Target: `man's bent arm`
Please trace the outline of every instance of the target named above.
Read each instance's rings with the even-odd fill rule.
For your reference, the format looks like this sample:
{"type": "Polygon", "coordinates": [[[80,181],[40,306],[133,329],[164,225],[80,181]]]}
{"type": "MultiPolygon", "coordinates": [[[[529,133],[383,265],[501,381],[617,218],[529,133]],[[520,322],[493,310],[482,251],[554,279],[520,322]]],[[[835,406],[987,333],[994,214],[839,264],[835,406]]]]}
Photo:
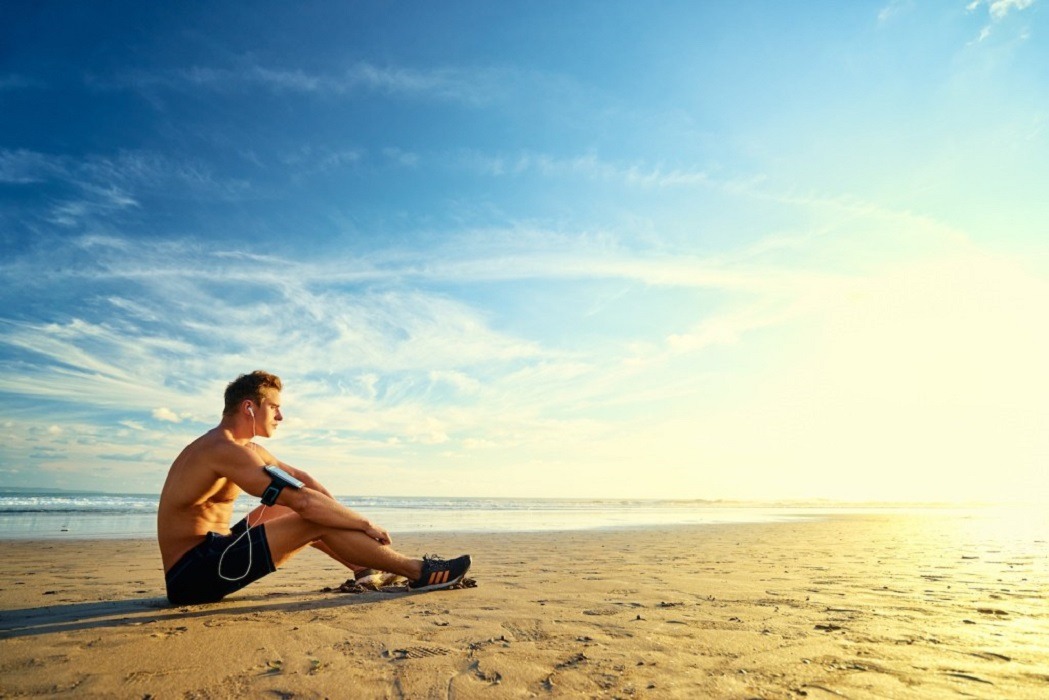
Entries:
{"type": "Polygon", "coordinates": [[[341,529],[360,530],[383,544],[390,544],[391,540],[387,532],[360,514],[341,504],[331,497],[309,487],[298,489],[285,488],[281,493],[276,503],[289,507],[305,520],[319,525],[341,529]]]}
{"type": "MultiPolygon", "coordinates": [[[[342,505],[325,493],[309,486],[298,489],[284,487],[277,500],[277,504],[290,508],[304,519],[318,525],[340,529],[361,531],[383,544],[391,543],[389,534],[363,516],[342,505]]],[[[238,451],[226,455],[226,459],[215,465],[216,472],[229,479],[247,493],[260,497],[272,480],[263,469],[263,457],[250,451],[238,451]]]]}
{"type": "Polygon", "coordinates": [[[331,492],[309,474],[303,470],[294,468],[278,460],[273,463],[279,466],[293,476],[303,482],[306,486],[331,498],[334,498],[331,492]]]}
{"type": "Polygon", "coordinates": [[[277,465],[292,476],[304,482],[305,485],[330,497],[334,498],[330,491],[308,473],[300,469],[294,467],[278,459],[269,452],[260,446],[256,445],[257,452],[267,460],[267,464],[277,465]]]}

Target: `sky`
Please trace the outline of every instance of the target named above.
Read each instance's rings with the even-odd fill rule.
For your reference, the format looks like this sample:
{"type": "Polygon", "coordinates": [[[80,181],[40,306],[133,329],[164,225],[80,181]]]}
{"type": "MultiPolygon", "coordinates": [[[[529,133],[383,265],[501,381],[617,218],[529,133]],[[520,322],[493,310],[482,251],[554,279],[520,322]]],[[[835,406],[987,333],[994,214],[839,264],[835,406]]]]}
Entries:
{"type": "Polygon", "coordinates": [[[284,422],[267,448],[343,495],[894,501],[1049,500],[1049,8],[1044,0],[879,0],[875,2],[296,2],[70,3],[4,2],[0,12],[0,471],[4,485],[155,493],[183,445],[218,424],[225,385],[240,374],[261,368],[282,376],[284,422]]]}

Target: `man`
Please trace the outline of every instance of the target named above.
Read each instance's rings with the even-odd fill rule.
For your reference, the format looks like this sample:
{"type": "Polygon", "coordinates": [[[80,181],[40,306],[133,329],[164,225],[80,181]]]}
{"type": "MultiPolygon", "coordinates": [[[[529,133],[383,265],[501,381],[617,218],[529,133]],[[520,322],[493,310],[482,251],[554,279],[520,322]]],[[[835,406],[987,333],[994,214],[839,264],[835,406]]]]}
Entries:
{"type": "Polygon", "coordinates": [[[255,437],[271,437],[281,421],[281,380],[274,375],[258,371],[239,377],[226,387],[224,411],[219,425],[188,445],[172,464],[160,497],[158,512],[158,538],[164,567],[168,598],[174,605],[214,602],[275,570],[309,544],[355,570],[363,566],[405,577],[414,591],[449,587],[461,581],[472,562],[468,554],[446,562],[436,557],[412,558],[393,550],[389,532],[337,502],[321,484],[304,471],[286,465],[253,441],[255,437]],[[260,497],[269,487],[282,485],[263,468],[274,464],[303,483],[302,488],[282,487],[273,506],[260,506],[231,528],[230,522],[234,500],[241,491],[260,497]]]}

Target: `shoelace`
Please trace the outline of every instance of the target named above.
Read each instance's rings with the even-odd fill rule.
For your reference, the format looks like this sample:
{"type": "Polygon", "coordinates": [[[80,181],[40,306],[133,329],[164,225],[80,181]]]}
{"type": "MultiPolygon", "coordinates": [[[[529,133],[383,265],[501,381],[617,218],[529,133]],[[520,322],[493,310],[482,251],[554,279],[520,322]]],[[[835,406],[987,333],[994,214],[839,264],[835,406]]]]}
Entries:
{"type": "Polygon", "coordinates": [[[435,555],[430,555],[428,554],[423,556],[424,566],[427,565],[438,567],[444,566],[448,564],[447,560],[435,555]]]}

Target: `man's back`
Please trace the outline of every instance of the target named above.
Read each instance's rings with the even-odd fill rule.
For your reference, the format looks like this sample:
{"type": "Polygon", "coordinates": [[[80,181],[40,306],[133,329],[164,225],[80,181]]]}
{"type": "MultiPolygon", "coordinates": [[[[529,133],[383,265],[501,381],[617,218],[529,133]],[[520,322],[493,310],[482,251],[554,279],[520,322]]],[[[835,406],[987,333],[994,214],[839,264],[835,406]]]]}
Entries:
{"type": "Polygon", "coordinates": [[[210,530],[224,535],[229,532],[233,503],[240,491],[239,487],[217,473],[215,465],[245,448],[235,443],[225,431],[216,428],[203,435],[185,448],[172,464],[162,491],[158,508],[158,539],[165,570],[169,569],[190,549],[201,541],[210,530]]]}

